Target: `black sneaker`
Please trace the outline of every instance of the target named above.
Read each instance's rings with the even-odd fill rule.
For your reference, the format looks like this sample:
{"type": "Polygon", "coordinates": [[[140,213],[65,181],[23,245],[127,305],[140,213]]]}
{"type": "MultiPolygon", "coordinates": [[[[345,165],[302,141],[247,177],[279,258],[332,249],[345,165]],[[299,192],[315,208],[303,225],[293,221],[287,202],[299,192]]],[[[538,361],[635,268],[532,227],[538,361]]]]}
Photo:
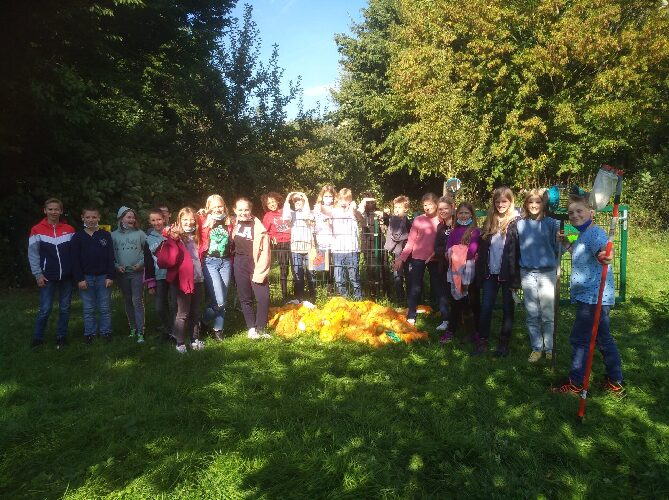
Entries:
{"type": "Polygon", "coordinates": [[[580,394],[583,388],[573,383],[570,378],[569,378],[549,387],[549,391],[553,393],[568,394],[580,394]]]}
{"type": "Polygon", "coordinates": [[[42,346],[44,342],[43,339],[32,339],[31,346],[32,349],[37,349],[42,346]]]}
{"type": "Polygon", "coordinates": [[[68,344],[67,338],[65,337],[58,337],[56,340],[56,349],[60,349],[66,347],[68,344]]]}
{"type": "Polygon", "coordinates": [[[103,340],[108,343],[111,342],[112,336],[111,338],[111,334],[103,334],[105,335],[100,335],[103,340]]]}
{"type": "Polygon", "coordinates": [[[93,343],[93,335],[86,335],[84,340],[85,344],[90,345],[93,343]]]}
{"type": "Polygon", "coordinates": [[[609,376],[604,376],[601,384],[603,389],[607,391],[617,398],[624,398],[626,395],[625,385],[624,381],[613,381],[609,376]]]}

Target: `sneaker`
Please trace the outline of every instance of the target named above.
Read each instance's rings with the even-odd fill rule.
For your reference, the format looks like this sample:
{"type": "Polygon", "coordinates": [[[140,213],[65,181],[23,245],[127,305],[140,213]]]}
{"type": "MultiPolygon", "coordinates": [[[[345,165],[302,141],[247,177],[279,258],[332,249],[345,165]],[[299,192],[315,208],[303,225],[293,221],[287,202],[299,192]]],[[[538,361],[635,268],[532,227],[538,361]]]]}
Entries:
{"type": "Polygon", "coordinates": [[[222,331],[214,330],[212,330],[212,335],[214,339],[218,342],[224,341],[223,340],[222,331]]]}
{"type": "Polygon", "coordinates": [[[487,352],[488,348],[488,339],[486,338],[479,338],[475,344],[474,350],[471,353],[472,356],[478,356],[483,355],[487,352]]]}
{"type": "Polygon", "coordinates": [[[528,358],[528,362],[530,363],[534,363],[538,362],[541,358],[542,353],[539,351],[532,351],[528,358]]]}
{"type": "Polygon", "coordinates": [[[625,386],[624,381],[615,381],[608,377],[609,376],[605,376],[601,384],[603,389],[607,391],[617,398],[622,398],[626,396],[625,386]]]}
{"type": "Polygon", "coordinates": [[[444,344],[448,343],[453,340],[454,334],[450,331],[446,331],[441,337],[439,341],[441,343],[439,344],[444,344]]]}
{"type": "Polygon", "coordinates": [[[137,330],[135,329],[130,329],[129,337],[135,337],[137,334],[137,330]]]}
{"type": "Polygon", "coordinates": [[[43,339],[32,339],[31,343],[31,347],[32,349],[36,349],[42,346],[44,342],[43,339]]]}
{"type": "Polygon", "coordinates": [[[176,351],[181,354],[185,354],[187,351],[186,344],[176,345],[176,351]]]}
{"type": "Polygon", "coordinates": [[[413,325],[415,325],[416,320],[414,319],[416,318],[409,318],[406,320],[408,324],[413,325]]]}
{"type": "Polygon", "coordinates": [[[448,325],[449,325],[448,321],[444,320],[441,324],[436,327],[436,331],[445,331],[448,329],[448,325]]]}
{"type": "Polygon", "coordinates": [[[101,338],[107,343],[111,341],[111,334],[101,334],[101,338]]]}
{"type": "Polygon", "coordinates": [[[191,343],[191,348],[194,350],[203,350],[204,348],[204,344],[201,340],[197,339],[191,343]]]}
{"type": "Polygon", "coordinates": [[[247,337],[248,339],[257,340],[261,338],[259,334],[257,332],[255,328],[251,328],[248,330],[247,337]]]}
{"type": "Polygon", "coordinates": [[[270,339],[272,338],[271,334],[270,334],[263,329],[261,329],[258,334],[260,339],[270,339]]]}
{"type": "Polygon", "coordinates": [[[495,357],[501,357],[503,358],[509,356],[509,339],[505,337],[501,337],[497,348],[492,355],[495,357]]]}
{"type": "Polygon", "coordinates": [[[556,393],[567,394],[580,394],[583,389],[582,386],[576,385],[572,382],[570,378],[566,379],[554,385],[549,388],[550,392],[556,393]]]}
{"type": "Polygon", "coordinates": [[[480,338],[480,336],[478,332],[473,332],[472,334],[468,336],[466,340],[469,342],[470,342],[475,345],[479,342],[480,338]]]}
{"type": "Polygon", "coordinates": [[[143,334],[142,333],[138,333],[137,336],[137,343],[142,344],[145,342],[145,339],[143,334]]]}
{"type": "Polygon", "coordinates": [[[86,335],[84,340],[85,344],[89,345],[93,343],[93,335],[86,335]]]}
{"type": "Polygon", "coordinates": [[[545,356],[546,360],[551,361],[553,359],[553,355],[552,351],[547,351],[546,353],[545,351],[545,356]]]}
{"type": "Polygon", "coordinates": [[[56,349],[60,349],[66,347],[68,344],[66,337],[58,337],[56,340],[56,349]]]}

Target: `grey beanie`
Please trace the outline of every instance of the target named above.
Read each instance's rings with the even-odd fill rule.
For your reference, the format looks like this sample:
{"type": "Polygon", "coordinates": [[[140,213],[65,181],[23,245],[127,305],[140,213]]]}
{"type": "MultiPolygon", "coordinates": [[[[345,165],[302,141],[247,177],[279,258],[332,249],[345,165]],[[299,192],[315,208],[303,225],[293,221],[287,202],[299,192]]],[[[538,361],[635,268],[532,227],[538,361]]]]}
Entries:
{"type": "Polygon", "coordinates": [[[126,206],[123,206],[118,210],[117,215],[117,219],[121,219],[127,212],[131,211],[135,212],[132,209],[126,206]]]}

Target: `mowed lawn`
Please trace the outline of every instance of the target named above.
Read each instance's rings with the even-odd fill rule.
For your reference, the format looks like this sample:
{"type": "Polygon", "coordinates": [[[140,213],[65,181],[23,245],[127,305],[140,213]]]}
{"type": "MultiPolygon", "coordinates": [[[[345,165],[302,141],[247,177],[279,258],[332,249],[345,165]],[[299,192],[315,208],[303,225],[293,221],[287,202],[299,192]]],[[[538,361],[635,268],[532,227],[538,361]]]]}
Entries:
{"type": "MultiPolygon", "coordinates": [[[[61,352],[54,349],[52,320],[45,348],[35,353],[28,348],[37,304],[37,290],[2,291],[0,309],[0,497],[7,498],[297,498],[668,498],[669,489],[669,235],[635,233],[630,238],[628,301],[612,311],[612,327],[621,350],[629,397],[618,401],[593,385],[584,423],[575,423],[579,398],[547,393],[549,382],[567,373],[569,361],[568,335],[573,315],[570,307],[563,308],[559,316],[558,369],[554,375],[545,362],[528,365],[529,348],[522,309],[518,307],[511,355],[506,359],[468,357],[470,347],[462,338],[445,347],[439,345],[433,318],[418,321],[432,334],[429,342],[411,346],[392,345],[379,349],[343,342],[323,344],[314,337],[256,342],[244,338],[240,313],[230,312],[227,327],[229,337],[222,343],[207,342],[206,350],[180,355],[150,332],[145,346],[129,340],[120,301],[115,293],[114,340],[109,344],[83,345],[80,301],[75,299],[70,325],[70,346],[61,352]]],[[[598,379],[602,372],[601,358],[597,354],[593,372],[598,379]]],[[[147,311],[150,327],[156,326],[151,309],[147,311]]]]}

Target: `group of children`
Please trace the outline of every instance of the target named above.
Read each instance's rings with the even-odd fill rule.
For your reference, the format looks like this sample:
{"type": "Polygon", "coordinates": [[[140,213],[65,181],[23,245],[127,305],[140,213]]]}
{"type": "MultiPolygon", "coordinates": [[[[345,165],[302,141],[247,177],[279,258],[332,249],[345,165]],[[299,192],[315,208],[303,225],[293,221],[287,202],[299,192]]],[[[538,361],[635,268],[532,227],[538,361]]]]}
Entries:
{"type": "MultiPolygon", "coordinates": [[[[293,274],[294,292],[300,300],[315,295],[315,276],[308,263],[311,249],[331,252],[337,293],[346,296],[350,287],[354,299],[362,298],[359,273],[360,227],[367,212],[378,216],[373,198],[365,197],[357,207],[350,190],[327,185],[322,188],[312,209],[304,192],[291,192],[285,198],[273,191],[261,197],[265,213],[262,221],[252,215],[252,202],[245,198],[236,199],[232,215],[220,195],[209,196],[203,209],[182,208],[172,225],[169,212],[162,207],[149,211],[149,234],[140,230],[136,211],[124,206],[117,213],[118,226],[111,234],[99,228],[100,212],[94,207],[83,208],[81,216],[83,228],[78,231],[60,220],[63,204],[53,197],[44,203],[45,218],[31,230],[29,249],[30,266],[40,291],[40,306],[33,336],[33,347],[41,344],[56,290],[59,294],[60,310],[56,340],[59,347],[65,344],[73,282],[78,284],[84,311],[84,338],[89,344],[97,333],[106,340],[111,338],[111,285],[116,282],[122,294],[131,336],[144,343],[144,285],[153,296],[164,335],[175,339],[177,352],[202,349],[201,328],[210,328],[215,339],[222,340],[227,293],[233,276],[249,339],[265,338],[269,306],[269,273],[273,249],[277,256],[282,296],[287,299],[289,268],[293,274]],[[206,287],[207,303],[200,313],[206,287]]],[[[487,353],[494,303],[502,290],[502,325],[495,356],[508,356],[514,315],[514,291],[522,288],[531,348],[528,362],[535,363],[543,356],[552,359],[556,279],[562,251],[572,253],[571,298],[578,308],[570,339],[573,351],[570,377],[553,389],[558,392],[581,392],[602,265],[610,265],[612,259],[603,255],[608,235],[593,223],[594,212],[586,197],[571,197],[568,207],[569,222],[580,232],[577,240],[570,244],[559,227],[559,221],[547,216],[544,192],[533,189],[526,194],[521,215],[515,208],[514,193],[507,187],[496,188],[484,224],[479,229],[473,204],[428,193],[421,198],[423,214],[409,218],[409,198],[400,195],[393,200],[393,211],[383,217],[385,244],[398,301],[404,300],[406,284],[407,322],[415,323],[426,268],[430,276],[430,288],[440,313],[441,344],[451,342],[467,311],[472,315],[472,355],[487,353]]],[[[624,390],[619,352],[609,330],[609,310],[615,301],[612,274],[608,274],[596,340],[606,366],[605,388],[620,396],[624,390]]]]}

